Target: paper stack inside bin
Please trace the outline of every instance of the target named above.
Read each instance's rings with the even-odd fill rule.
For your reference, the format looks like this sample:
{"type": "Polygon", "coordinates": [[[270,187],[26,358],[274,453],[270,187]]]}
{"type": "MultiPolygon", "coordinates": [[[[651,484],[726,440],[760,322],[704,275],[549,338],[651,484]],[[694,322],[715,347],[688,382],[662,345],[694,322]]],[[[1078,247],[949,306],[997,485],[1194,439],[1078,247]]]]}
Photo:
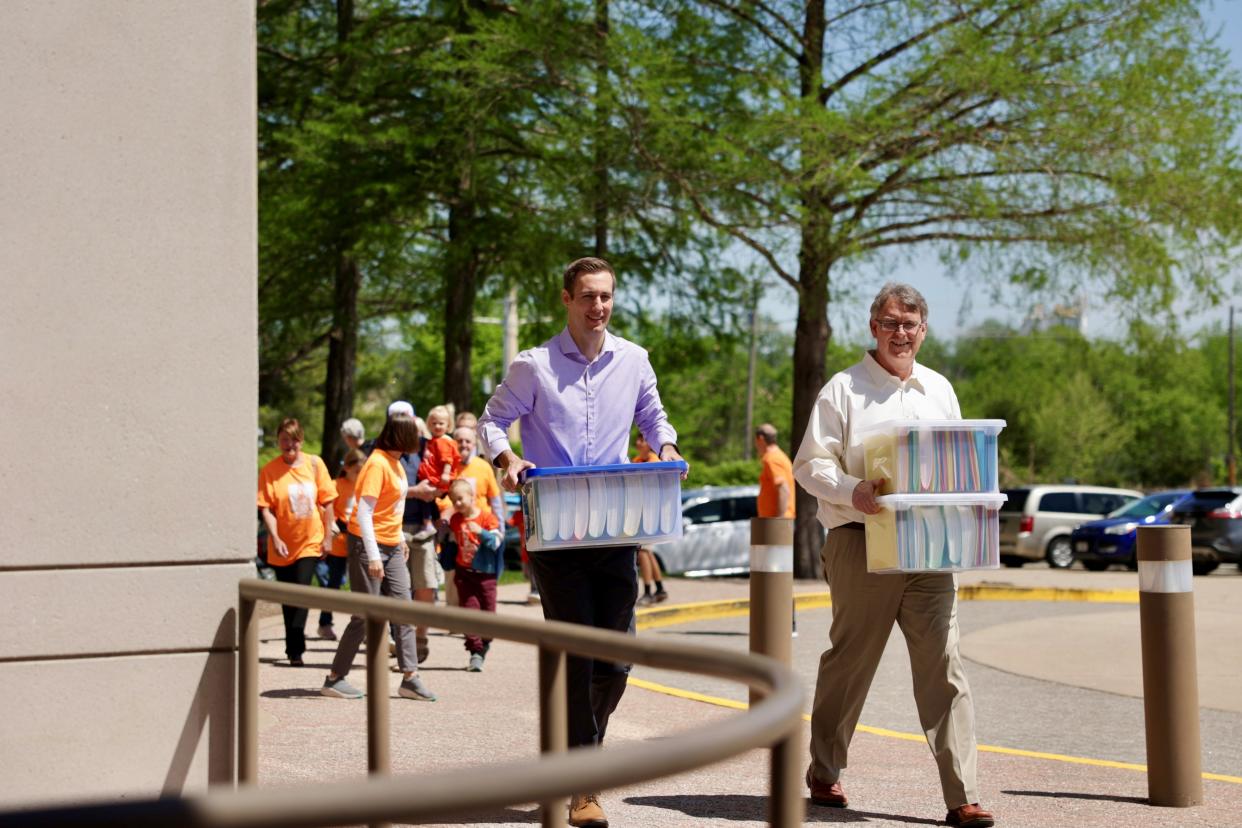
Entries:
{"type": "Polygon", "coordinates": [[[884,478],[879,499],[883,512],[865,519],[868,570],[872,572],[947,572],[999,568],[999,510],[1006,497],[998,492],[998,435],[1005,425],[1004,420],[886,420],[861,432],[867,479],[884,478]]]}
{"type": "Polygon", "coordinates": [[[522,506],[525,520],[527,549],[536,551],[555,548],[652,544],[680,537],[682,532],[680,479],[687,466],[683,461],[599,466],[539,468],[527,470],[524,478],[522,506]]]}

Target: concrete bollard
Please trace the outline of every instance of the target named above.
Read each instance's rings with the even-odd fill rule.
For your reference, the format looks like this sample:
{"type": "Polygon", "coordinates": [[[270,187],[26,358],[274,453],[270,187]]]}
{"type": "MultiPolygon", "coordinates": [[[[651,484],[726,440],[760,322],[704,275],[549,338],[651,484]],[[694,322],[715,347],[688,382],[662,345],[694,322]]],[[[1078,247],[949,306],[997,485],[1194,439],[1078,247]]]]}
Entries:
{"type": "MultiPolygon", "coordinates": [[[[749,639],[751,652],[766,655],[786,664],[791,663],[793,596],[793,536],[794,520],[787,518],[751,518],[749,639]]],[[[749,695],[752,704],[762,698],[762,694],[752,689],[749,695]]]]}
{"type": "Polygon", "coordinates": [[[1137,533],[1137,556],[1140,594],[1140,619],[1149,803],[1156,806],[1185,807],[1203,804],[1201,755],[1190,526],[1165,525],[1140,527],[1137,533]]]}

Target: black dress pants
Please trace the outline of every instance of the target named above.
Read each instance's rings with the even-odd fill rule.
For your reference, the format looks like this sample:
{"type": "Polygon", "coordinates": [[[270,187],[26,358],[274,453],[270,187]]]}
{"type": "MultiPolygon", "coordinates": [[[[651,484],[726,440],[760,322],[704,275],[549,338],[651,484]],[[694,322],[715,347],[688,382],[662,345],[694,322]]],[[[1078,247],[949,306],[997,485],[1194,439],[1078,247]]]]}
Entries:
{"type": "MultiPolygon", "coordinates": [[[[305,627],[308,617],[308,609],[301,607],[282,605],[282,612],[285,626],[286,654],[289,659],[300,659],[306,650],[305,635],[305,627]]],[[[319,559],[313,556],[300,558],[286,566],[273,566],[277,581],[285,583],[293,583],[309,587],[319,559]]]]}
{"type": "MultiPolygon", "coordinates": [[[[621,547],[596,547],[532,551],[528,555],[540,590],[541,602],[545,618],[635,634],[635,604],[637,596],[636,546],[621,547]]],[[[610,716],[624,693],[631,665],[571,655],[567,659],[568,727],[568,747],[602,744],[610,716]]]]}

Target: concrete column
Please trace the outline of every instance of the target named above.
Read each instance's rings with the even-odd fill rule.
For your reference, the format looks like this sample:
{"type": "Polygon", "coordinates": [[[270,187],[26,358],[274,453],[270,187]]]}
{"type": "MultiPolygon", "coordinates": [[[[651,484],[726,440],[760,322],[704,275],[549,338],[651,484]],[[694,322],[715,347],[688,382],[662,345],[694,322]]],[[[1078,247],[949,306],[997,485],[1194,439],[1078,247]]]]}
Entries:
{"type": "Polygon", "coordinates": [[[0,672],[6,712],[0,730],[0,807],[111,797],[177,794],[234,782],[237,580],[254,572],[256,383],[256,147],[254,4],[164,0],[9,0],[0,29],[0,101],[8,115],[0,129],[0,356],[0,420],[5,461],[0,466],[0,607],[0,672]]]}

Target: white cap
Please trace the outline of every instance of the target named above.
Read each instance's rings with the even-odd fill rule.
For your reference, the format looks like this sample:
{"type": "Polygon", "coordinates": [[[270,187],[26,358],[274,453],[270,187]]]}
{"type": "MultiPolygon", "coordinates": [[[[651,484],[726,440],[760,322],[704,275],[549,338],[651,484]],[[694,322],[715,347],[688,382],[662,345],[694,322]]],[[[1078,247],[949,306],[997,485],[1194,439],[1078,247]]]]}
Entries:
{"type": "Polygon", "coordinates": [[[387,416],[391,418],[396,415],[403,414],[410,417],[415,417],[415,412],[414,407],[408,401],[400,400],[392,402],[387,410],[387,416]]]}

